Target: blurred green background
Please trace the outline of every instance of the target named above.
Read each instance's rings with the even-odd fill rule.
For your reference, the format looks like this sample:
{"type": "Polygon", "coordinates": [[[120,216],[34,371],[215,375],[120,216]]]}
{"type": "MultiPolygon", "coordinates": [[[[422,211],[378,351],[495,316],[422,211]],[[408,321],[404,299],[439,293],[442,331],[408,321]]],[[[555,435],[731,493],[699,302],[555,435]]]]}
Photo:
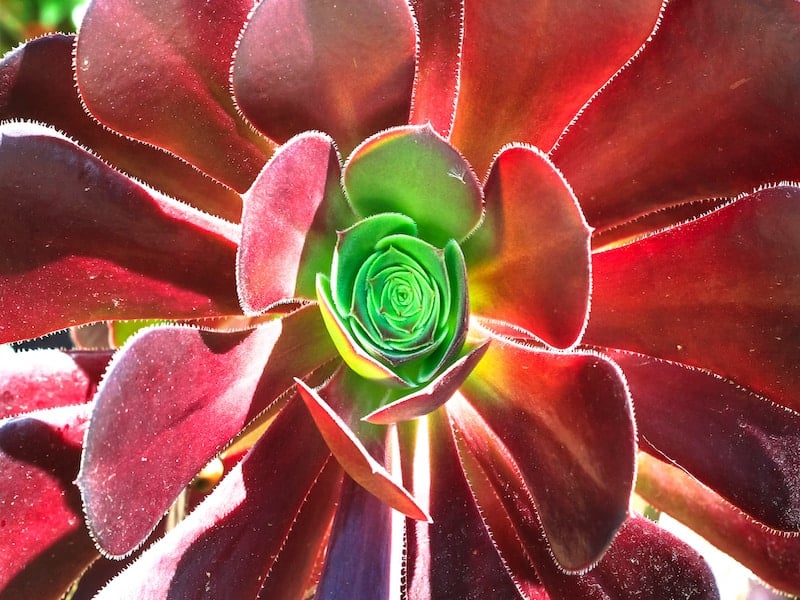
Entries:
{"type": "Polygon", "coordinates": [[[85,0],[0,0],[0,57],[9,50],[17,46],[22,41],[48,33],[57,31],[64,32],[73,32],[84,11],[85,0]]]}

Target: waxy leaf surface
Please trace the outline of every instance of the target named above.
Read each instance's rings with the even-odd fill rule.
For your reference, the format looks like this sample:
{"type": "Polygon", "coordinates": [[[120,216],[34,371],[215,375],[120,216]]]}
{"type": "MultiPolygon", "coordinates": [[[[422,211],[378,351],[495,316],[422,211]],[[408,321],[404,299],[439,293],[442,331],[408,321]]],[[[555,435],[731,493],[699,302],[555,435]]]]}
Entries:
{"type": "Polygon", "coordinates": [[[331,135],[344,155],[349,153],[359,142],[379,130],[408,122],[415,68],[416,39],[412,17],[408,5],[401,0],[381,0],[365,3],[355,0],[292,0],[279,2],[263,2],[255,9],[239,42],[232,71],[233,89],[238,106],[253,125],[279,144],[304,131],[319,130],[331,135]]]}
{"type": "Polygon", "coordinates": [[[755,192],[701,219],[619,248],[593,255],[593,283],[592,314],[583,342],[649,355],[705,369],[725,377],[793,410],[800,411],[800,364],[797,360],[797,349],[800,342],[800,267],[800,187],[783,186],[755,192]]]}
{"type": "Polygon", "coordinates": [[[636,354],[616,352],[608,355],[622,368],[634,399],[637,424],[641,441],[663,457],[688,471],[748,514],[771,528],[796,532],[800,531],[800,476],[796,462],[800,452],[800,414],[772,403],[712,374],[636,354]]]}
{"type": "Polygon", "coordinates": [[[585,102],[639,47],[651,32],[659,14],[660,0],[630,2],[626,0],[606,0],[588,4],[582,0],[568,0],[557,2],[519,2],[515,0],[465,0],[463,50],[456,117],[451,140],[463,153],[481,176],[486,172],[495,153],[508,142],[526,142],[547,150],[585,102]]]}
{"type": "Polygon", "coordinates": [[[116,168],[143,181],[169,195],[180,199],[198,208],[237,222],[241,212],[241,199],[234,191],[217,183],[183,161],[157,148],[132,140],[104,127],[85,112],[76,88],[72,69],[74,37],[65,35],[56,34],[33,40],[6,55],[0,63],[0,120],[21,119],[40,121],[51,125],[94,152],[116,168]]]}
{"type": "Polygon", "coordinates": [[[636,491],[653,506],[670,514],[684,523],[745,566],[771,586],[790,594],[800,595],[800,536],[771,531],[753,520],[681,470],[645,454],[640,454],[638,465],[636,491]]]}
{"type": "MultiPolygon", "coordinates": [[[[292,544],[290,540],[294,526],[307,516],[304,510],[308,501],[320,511],[329,511],[339,485],[341,473],[299,399],[295,397],[288,404],[242,462],[235,466],[212,493],[176,529],[149,548],[132,566],[115,579],[97,596],[97,600],[153,599],[255,598],[273,566],[282,560],[282,549],[292,544]]],[[[324,527],[314,531],[314,536],[324,536],[324,527]]],[[[278,598],[289,589],[275,589],[278,598]]],[[[312,549],[317,546],[310,537],[306,539],[312,549]]]]}
{"type": "Polygon", "coordinates": [[[241,303],[247,313],[258,314],[277,302],[296,297],[314,299],[316,272],[329,272],[336,241],[336,232],[348,226],[354,218],[341,192],[339,160],[330,138],[320,134],[300,134],[277,151],[245,196],[242,220],[242,237],[237,258],[237,279],[241,303]]]}
{"type": "Polygon", "coordinates": [[[466,237],[479,222],[482,210],[482,195],[477,178],[464,158],[428,125],[395,128],[381,133],[367,140],[355,150],[346,163],[343,177],[344,187],[355,212],[362,218],[381,213],[396,212],[410,217],[417,225],[420,238],[441,249],[451,238],[459,242],[466,237]]]}
{"type": "Polygon", "coordinates": [[[73,483],[79,465],[82,439],[92,405],[81,404],[34,412],[23,416],[0,421],[0,560],[0,598],[7,600],[22,598],[60,599],[72,582],[98,555],[84,524],[78,490],[73,483]]]}
{"type": "Polygon", "coordinates": [[[796,149],[800,143],[800,96],[796,93],[800,80],[800,6],[795,0],[770,0],[764,3],[747,0],[673,0],[667,4],[658,32],[635,61],[596,97],[559,143],[552,157],[572,184],[591,225],[602,228],[675,203],[709,197],[734,196],[767,182],[800,179],[796,149]]]}
{"type": "Polygon", "coordinates": [[[553,554],[561,566],[569,570],[583,570],[600,558],[627,514],[629,494],[633,484],[635,444],[634,426],[629,398],[618,368],[607,360],[588,354],[554,354],[493,339],[486,355],[462,387],[462,392],[482,418],[464,417],[463,424],[478,440],[480,431],[488,427],[500,438],[518,467],[531,494],[553,554]]]}
{"type": "Polygon", "coordinates": [[[0,328],[0,342],[28,338],[73,325],[101,319],[164,317],[187,318],[239,313],[234,277],[236,230],[232,225],[199,212],[142,187],[51,130],[33,124],[9,123],[0,126],[0,269],[0,308],[6,317],[0,328]]]}
{"type": "Polygon", "coordinates": [[[504,321],[521,328],[553,346],[566,348],[576,343],[584,328],[588,313],[591,276],[590,253],[590,230],[567,183],[543,154],[530,147],[509,147],[496,158],[485,187],[486,203],[485,219],[475,236],[465,242],[464,250],[468,260],[471,310],[476,315],[504,321]]]}
{"type": "Polygon", "coordinates": [[[210,0],[200,3],[190,3],[179,0],[152,2],[141,0],[93,0],[84,16],[75,51],[76,79],[81,96],[92,115],[105,125],[121,133],[166,149],[187,160],[209,175],[241,192],[249,187],[271,151],[271,143],[251,131],[238,115],[228,90],[229,69],[237,37],[253,4],[247,0],[210,0]]]}
{"type": "Polygon", "coordinates": [[[293,376],[305,377],[336,353],[325,337],[319,314],[311,307],[278,321],[273,321],[250,331],[238,333],[209,332],[185,327],[160,327],[144,331],[118,354],[98,393],[79,479],[89,523],[98,542],[108,554],[123,555],[134,549],[147,536],[183,488],[242,428],[294,384],[293,376]]]}

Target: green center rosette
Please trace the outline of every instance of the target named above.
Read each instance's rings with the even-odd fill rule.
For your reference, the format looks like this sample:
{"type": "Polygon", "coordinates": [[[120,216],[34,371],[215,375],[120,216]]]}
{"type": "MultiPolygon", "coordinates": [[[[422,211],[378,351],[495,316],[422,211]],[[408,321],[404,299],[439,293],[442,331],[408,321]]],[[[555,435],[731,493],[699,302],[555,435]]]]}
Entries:
{"type": "Polygon", "coordinates": [[[440,249],[418,237],[417,225],[410,217],[395,213],[383,213],[366,218],[339,234],[334,254],[330,276],[317,275],[317,293],[325,323],[338,350],[349,366],[362,377],[400,386],[418,387],[428,382],[458,355],[466,337],[468,299],[464,258],[458,243],[452,239],[440,249]]]}

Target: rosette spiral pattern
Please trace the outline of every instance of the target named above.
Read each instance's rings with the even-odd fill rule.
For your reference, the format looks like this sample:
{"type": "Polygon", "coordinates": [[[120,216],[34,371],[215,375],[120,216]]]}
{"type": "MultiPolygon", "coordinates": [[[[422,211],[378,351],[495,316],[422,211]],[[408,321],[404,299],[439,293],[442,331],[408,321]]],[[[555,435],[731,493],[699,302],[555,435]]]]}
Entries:
{"type": "Polygon", "coordinates": [[[466,272],[463,255],[457,242],[451,239],[441,250],[417,236],[417,226],[411,218],[397,213],[384,213],[364,219],[340,234],[334,256],[330,278],[322,274],[317,277],[317,292],[327,327],[342,356],[355,371],[368,378],[376,378],[360,361],[348,360],[355,345],[399,377],[400,382],[412,386],[425,384],[460,350],[466,336],[467,322],[467,295],[466,272]]]}

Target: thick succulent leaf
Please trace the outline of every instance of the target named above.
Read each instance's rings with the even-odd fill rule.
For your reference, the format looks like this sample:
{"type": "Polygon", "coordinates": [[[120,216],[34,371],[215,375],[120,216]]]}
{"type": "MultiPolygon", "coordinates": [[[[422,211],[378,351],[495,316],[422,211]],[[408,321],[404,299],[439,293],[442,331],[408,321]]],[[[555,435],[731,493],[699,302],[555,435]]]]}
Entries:
{"type": "Polygon", "coordinates": [[[530,564],[520,551],[522,568],[512,556],[505,555],[501,559],[496,546],[504,532],[493,531],[490,537],[472,494],[456,450],[449,424],[443,410],[413,424],[405,425],[401,441],[405,468],[414,491],[420,498],[427,497],[433,523],[407,521],[406,588],[409,600],[426,600],[433,598],[518,598],[522,588],[526,598],[544,598],[530,564]],[[428,441],[429,445],[416,443],[419,438],[428,441]],[[527,573],[527,578],[520,577],[521,572],[527,573]]]}
{"type": "Polygon", "coordinates": [[[73,36],[56,34],[31,41],[6,55],[0,63],[0,120],[23,119],[45,122],[89,148],[115,167],[170,195],[201,209],[228,219],[238,221],[241,211],[241,199],[234,191],[217,183],[183,161],[159,149],[124,137],[102,126],[87,114],[82,105],[75,84],[73,70],[73,36]]]}
{"type": "Polygon", "coordinates": [[[615,352],[608,354],[624,371],[635,405],[639,437],[658,454],[688,471],[751,516],[772,528],[800,532],[800,414],[776,405],[710,373],[636,354],[615,352]]]}
{"type": "Polygon", "coordinates": [[[400,397],[364,416],[362,420],[375,424],[390,424],[395,422],[413,419],[427,414],[440,407],[453,395],[484,355],[488,348],[489,340],[475,345],[471,345],[461,357],[425,386],[410,393],[405,394],[400,397]]]}
{"type": "Polygon", "coordinates": [[[689,526],[725,552],[733,557],[770,585],[787,593],[800,595],[800,536],[788,536],[782,533],[767,530],[681,470],[644,454],[639,455],[636,491],[651,504],[675,517],[689,526]]]}
{"type": "Polygon", "coordinates": [[[90,400],[111,355],[111,351],[79,351],[41,350],[22,352],[15,352],[9,347],[0,347],[0,418],[10,417],[37,410],[84,403],[90,400]]]}
{"type": "Polygon", "coordinates": [[[800,18],[800,6],[793,0],[772,0],[765,2],[718,0],[703,2],[677,0],[668,3],[656,35],[640,56],[599,95],[560,141],[553,158],[573,186],[591,225],[602,228],[673,203],[706,197],[735,196],[764,182],[800,178],[800,162],[795,151],[800,143],[800,18]]]}
{"type": "Polygon", "coordinates": [[[515,462],[531,495],[554,556],[563,569],[575,571],[588,567],[600,558],[627,514],[629,495],[634,481],[635,433],[629,397],[618,367],[604,358],[589,354],[556,354],[516,345],[495,339],[484,357],[462,387],[462,392],[481,417],[465,415],[462,426],[468,428],[472,438],[483,445],[480,432],[489,426],[508,449],[506,459],[510,463],[515,462]]]}
{"type": "Polygon", "coordinates": [[[239,313],[234,276],[236,227],[173,201],[134,182],[53,131],[33,124],[7,123],[0,127],[0,272],[0,310],[3,314],[0,342],[28,338],[76,324],[107,318],[187,318],[239,313]]]}
{"type": "Polygon", "coordinates": [[[627,61],[651,32],[659,14],[660,0],[633,2],[622,0],[606,0],[589,4],[581,0],[521,3],[516,0],[465,0],[463,49],[457,109],[452,138],[478,172],[485,173],[494,155],[505,143],[524,142],[548,149],[574,115],[599,87],[627,61]]]}
{"type": "Polygon", "coordinates": [[[82,439],[91,408],[90,403],[33,412],[23,416],[0,421],[0,553],[0,598],[7,600],[30,598],[59,600],[71,583],[98,555],[83,523],[79,493],[73,482],[79,466],[82,439]]]}
{"type": "Polygon", "coordinates": [[[461,46],[463,31],[463,4],[461,0],[410,0],[418,30],[417,72],[414,87],[413,101],[409,123],[422,125],[428,122],[441,136],[448,137],[452,126],[459,83],[461,46]]]}
{"type": "Polygon", "coordinates": [[[408,122],[414,76],[416,40],[413,20],[407,3],[399,0],[382,0],[366,3],[355,0],[292,0],[281,2],[263,2],[256,8],[240,38],[232,71],[233,89],[238,106],[254,126],[281,144],[302,131],[319,130],[332,136],[343,153],[347,154],[362,140],[379,130],[408,122]]]}
{"type": "Polygon", "coordinates": [[[553,561],[550,550],[528,499],[527,487],[518,468],[504,458],[505,449],[493,433],[468,426],[470,409],[456,402],[451,417],[461,458],[466,470],[471,488],[481,508],[483,517],[513,575],[534,564],[538,578],[552,598],[577,598],[593,600],[648,598],[667,600],[675,598],[716,599],[718,595],[712,574],[702,558],[692,549],[643,519],[629,518],[622,525],[601,560],[586,572],[575,574],[566,572],[553,561]]]}
{"type": "Polygon", "coordinates": [[[584,329],[588,313],[591,278],[590,247],[590,230],[568,184],[545,156],[533,147],[512,146],[500,153],[492,167],[485,187],[486,203],[485,219],[480,228],[463,246],[469,268],[470,302],[472,314],[513,323],[553,346],[566,348],[576,343],[584,329]]]}
{"type": "Polygon", "coordinates": [[[383,213],[397,212],[408,216],[416,222],[420,237],[437,247],[442,247],[451,239],[462,241],[480,221],[483,199],[478,180],[471,168],[461,155],[428,125],[393,128],[378,134],[361,144],[346,161],[343,177],[344,188],[355,212],[362,217],[383,213]]]}
{"type": "Polygon", "coordinates": [[[294,297],[315,298],[315,273],[330,271],[338,231],[351,225],[354,218],[341,191],[339,160],[331,139],[322,134],[306,133],[294,138],[278,150],[245,195],[242,219],[242,237],[237,258],[237,276],[240,301],[247,314],[261,313],[277,302],[294,297]]]}
{"type": "MultiPolygon", "coordinates": [[[[306,505],[329,512],[341,479],[341,473],[297,397],[290,401],[243,461],[234,467],[207,499],[173,530],[142,554],[141,558],[114,580],[97,596],[98,600],[153,599],[255,598],[272,567],[282,559],[282,549],[288,545],[296,522],[305,518],[306,505]]],[[[321,527],[304,540],[310,552],[317,550],[316,536],[325,536],[325,527],[321,527]]],[[[298,579],[303,580],[303,573],[298,573],[298,579]]]]}
{"type": "Polygon", "coordinates": [[[77,39],[75,61],[78,88],[85,104],[93,116],[113,130],[174,152],[213,177],[241,192],[249,187],[271,151],[272,145],[249,129],[238,114],[228,90],[229,69],[237,37],[253,4],[247,0],[210,0],[200,3],[189,3],[179,0],[148,2],[141,0],[95,0],[89,4],[77,39]]]}
{"type": "MultiPolygon", "coordinates": [[[[393,546],[393,542],[401,541],[401,537],[392,531],[392,509],[349,477],[345,478],[326,553],[326,561],[317,588],[315,597],[333,600],[357,598],[372,598],[379,600],[393,598],[393,588],[399,587],[399,581],[393,581],[392,564],[401,557],[401,548],[393,546]]],[[[399,576],[399,567],[394,575],[399,576]]]]}
{"type": "Polygon", "coordinates": [[[797,350],[800,343],[800,213],[800,188],[784,186],[755,192],[703,218],[620,248],[596,254],[593,258],[593,291],[591,319],[583,340],[587,343],[633,351],[705,369],[731,380],[796,411],[800,411],[800,363],[797,350]]]}
{"type": "Polygon", "coordinates": [[[242,428],[276,399],[294,386],[293,376],[304,377],[336,354],[327,338],[318,313],[311,307],[278,321],[273,321],[253,330],[239,333],[208,332],[186,327],[167,326],[146,330],[133,339],[116,357],[98,392],[78,482],[82,492],[90,527],[101,548],[110,555],[123,555],[134,549],[147,536],[182,489],[242,428]]]}
{"type": "Polygon", "coordinates": [[[365,403],[376,401],[374,395],[381,387],[359,377],[344,366],[335,373],[333,378],[318,390],[313,389],[297,379],[297,388],[322,435],[334,455],[345,470],[354,480],[389,506],[414,519],[430,521],[428,514],[398,480],[387,469],[383,464],[389,441],[387,428],[360,421],[359,411],[365,403]]]}

